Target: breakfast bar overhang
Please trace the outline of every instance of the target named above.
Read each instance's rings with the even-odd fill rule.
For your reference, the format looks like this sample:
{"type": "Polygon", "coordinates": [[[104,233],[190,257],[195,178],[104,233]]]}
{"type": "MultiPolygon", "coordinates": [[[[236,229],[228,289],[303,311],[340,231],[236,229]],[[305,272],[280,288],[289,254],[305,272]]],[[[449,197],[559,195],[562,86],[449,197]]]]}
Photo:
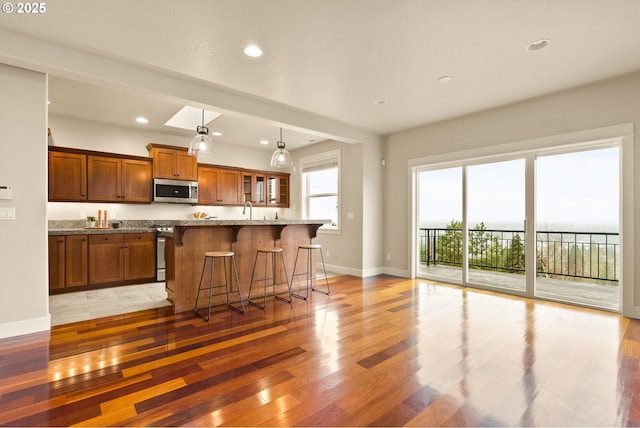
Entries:
{"type": "MultiPolygon", "coordinates": [[[[298,246],[304,244],[309,244],[316,235],[319,228],[331,220],[213,220],[190,220],[173,222],[173,233],[167,235],[165,251],[166,267],[166,286],[168,299],[172,302],[175,313],[194,309],[198,287],[203,270],[204,253],[210,251],[234,251],[238,272],[239,284],[243,297],[247,295],[254,265],[257,247],[282,247],[287,271],[286,276],[290,279],[298,246]]],[[[216,284],[225,283],[224,270],[217,269],[213,279],[216,284]]],[[[238,286],[228,264],[225,270],[234,290],[238,286]]],[[[276,267],[277,282],[285,282],[284,272],[281,267],[276,267]]],[[[257,272],[264,272],[264,261],[259,260],[256,266],[257,272]]],[[[208,270],[203,279],[209,282],[208,270]]]]}

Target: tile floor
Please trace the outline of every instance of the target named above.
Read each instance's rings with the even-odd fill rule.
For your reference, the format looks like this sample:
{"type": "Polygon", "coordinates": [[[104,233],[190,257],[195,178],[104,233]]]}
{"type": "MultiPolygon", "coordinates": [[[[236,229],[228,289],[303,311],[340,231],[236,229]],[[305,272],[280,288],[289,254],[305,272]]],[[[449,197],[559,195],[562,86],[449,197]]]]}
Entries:
{"type": "Polygon", "coordinates": [[[170,305],[166,294],[164,281],[156,283],[141,284],[78,292],[55,295],[49,296],[49,303],[52,325],[60,325],[85,320],[120,314],[170,305]]]}
{"type": "MultiPolygon", "coordinates": [[[[167,298],[164,281],[155,283],[141,284],[62,294],[49,296],[49,305],[52,326],[61,325],[86,320],[166,306],[171,306],[167,298]]],[[[341,274],[327,271],[327,277],[333,277],[341,274]]]]}

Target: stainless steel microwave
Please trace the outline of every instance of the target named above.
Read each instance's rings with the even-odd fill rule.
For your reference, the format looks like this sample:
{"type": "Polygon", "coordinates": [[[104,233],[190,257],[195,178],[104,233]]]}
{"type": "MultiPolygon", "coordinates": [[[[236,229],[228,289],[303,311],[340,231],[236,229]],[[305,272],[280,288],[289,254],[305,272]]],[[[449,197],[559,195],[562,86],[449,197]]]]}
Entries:
{"type": "Polygon", "coordinates": [[[187,204],[198,204],[198,182],[164,179],[154,179],[154,202],[182,203],[187,204]]]}

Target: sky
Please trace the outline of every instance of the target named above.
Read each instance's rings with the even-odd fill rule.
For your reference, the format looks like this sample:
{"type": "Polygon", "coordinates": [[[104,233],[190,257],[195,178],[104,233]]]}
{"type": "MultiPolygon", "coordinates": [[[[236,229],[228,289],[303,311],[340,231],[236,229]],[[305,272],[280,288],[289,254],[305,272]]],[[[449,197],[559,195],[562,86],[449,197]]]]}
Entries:
{"type": "MultiPolygon", "coordinates": [[[[536,202],[537,228],[543,231],[561,227],[569,231],[595,230],[605,232],[618,231],[619,205],[619,149],[614,147],[550,156],[539,156],[536,160],[536,202]]],[[[467,166],[468,219],[471,227],[483,221],[488,228],[510,228],[521,229],[525,215],[525,162],[523,158],[510,161],[467,166]]],[[[444,227],[453,219],[462,220],[462,167],[421,172],[419,177],[420,195],[420,216],[421,226],[444,227]]]]}

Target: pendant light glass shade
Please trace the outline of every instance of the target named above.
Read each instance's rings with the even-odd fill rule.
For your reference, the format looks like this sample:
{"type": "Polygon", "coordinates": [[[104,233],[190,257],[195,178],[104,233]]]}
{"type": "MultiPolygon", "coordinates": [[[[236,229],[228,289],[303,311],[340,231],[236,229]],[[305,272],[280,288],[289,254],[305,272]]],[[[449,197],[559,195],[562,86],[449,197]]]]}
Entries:
{"type": "Polygon", "coordinates": [[[208,128],[204,126],[204,109],[202,115],[202,125],[197,127],[197,135],[193,137],[189,145],[188,152],[189,156],[197,156],[202,153],[214,153],[214,143],[212,138],[208,134],[208,128]]]}
{"type": "Polygon", "coordinates": [[[288,168],[293,166],[293,162],[290,154],[285,148],[285,144],[282,140],[282,128],[280,128],[280,139],[277,143],[277,150],[273,154],[271,160],[271,166],[281,168],[288,168]]]}

